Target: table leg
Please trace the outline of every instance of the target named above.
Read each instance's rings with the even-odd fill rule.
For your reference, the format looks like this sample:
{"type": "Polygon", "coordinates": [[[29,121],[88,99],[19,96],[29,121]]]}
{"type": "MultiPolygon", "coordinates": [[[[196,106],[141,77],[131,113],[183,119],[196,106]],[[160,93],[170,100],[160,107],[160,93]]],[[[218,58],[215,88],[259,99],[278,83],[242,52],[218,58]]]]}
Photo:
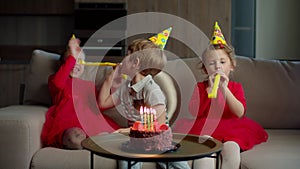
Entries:
{"type": "Polygon", "coordinates": [[[216,169],[219,169],[219,167],[220,161],[219,163],[220,157],[220,152],[217,152],[216,155],[216,169]]]}
{"type": "Polygon", "coordinates": [[[132,169],[130,168],[138,163],[139,162],[135,161],[132,161],[128,160],[127,163],[128,163],[127,166],[128,169],[132,169]]]}
{"type": "Polygon", "coordinates": [[[94,154],[91,150],[90,163],[90,169],[94,169],[94,154]]]}
{"type": "Polygon", "coordinates": [[[132,165],[130,160],[127,161],[128,167],[126,168],[131,169],[132,165]]]}
{"type": "Polygon", "coordinates": [[[166,169],[169,169],[169,162],[166,162],[166,169]]]}

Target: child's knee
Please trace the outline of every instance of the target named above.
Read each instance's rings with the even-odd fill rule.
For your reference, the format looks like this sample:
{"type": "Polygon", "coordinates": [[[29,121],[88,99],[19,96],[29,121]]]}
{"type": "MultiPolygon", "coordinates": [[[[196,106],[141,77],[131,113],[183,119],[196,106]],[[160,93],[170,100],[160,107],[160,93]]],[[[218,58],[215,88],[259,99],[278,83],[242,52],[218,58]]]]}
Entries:
{"type": "Polygon", "coordinates": [[[222,163],[222,169],[235,169],[239,168],[240,164],[240,148],[238,144],[236,142],[232,141],[228,141],[223,144],[223,150],[221,151],[222,163]]]}
{"type": "Polygon", "coordinates": [[[239,154],[240,154],[240,148],[238,144],[236,142],[232,141],[226,141],[228,142],[223,143],[223,149],[222,151],[226,153],[229,152],[233,152],[239,154]]]}
{"type": "Polygon", "coordinates": [[[75,127],[73,128],[67,129],[63,135],[63,144],[65,148],[70,149],[82,149],[81,142],[86,138],[86,134],[84,133],[82,129],[75,127]]]}

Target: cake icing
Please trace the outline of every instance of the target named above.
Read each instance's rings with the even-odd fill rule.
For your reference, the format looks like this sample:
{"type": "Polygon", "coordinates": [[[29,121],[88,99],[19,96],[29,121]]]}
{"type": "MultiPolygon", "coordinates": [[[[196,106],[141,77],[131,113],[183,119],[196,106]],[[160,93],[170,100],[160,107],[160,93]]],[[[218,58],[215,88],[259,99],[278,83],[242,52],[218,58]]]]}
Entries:
{"type": "Polygon", "coordinates": [[[130,130],[129,137],[130,137],[129,141],[124,144],[123,143],[123,147],[129,150],[131,150],[141,152],[162,152],[167,151],[171,149],[174,149],[174,145],[172,143],[173,137],[171,128],[169,127],[165,124],[160,125],[157,123],[153,123],[153,127],[149,131],[147,127],[146,129],[144,126],[141,122],[137,121],[133,125],[130,130]]]}

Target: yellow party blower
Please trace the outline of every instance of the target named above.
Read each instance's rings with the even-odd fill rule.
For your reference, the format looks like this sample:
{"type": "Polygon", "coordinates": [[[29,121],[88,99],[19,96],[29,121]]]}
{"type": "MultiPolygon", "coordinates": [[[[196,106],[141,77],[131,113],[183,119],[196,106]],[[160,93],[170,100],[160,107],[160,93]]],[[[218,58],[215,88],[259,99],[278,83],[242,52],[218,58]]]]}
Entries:
{"type": "MultiPolygon", "coordinates": [[[[115,67],[119,64],[116,63],[106,62],[85,62],[84,60],[80,59],[79,61],[79,65],[80,64],[87,66],[110,66],[115,67]]],[[[127,79],[128,77],[129,76],[125,74],[121,74],[121,76],[123,79],[127,79]]]]}
{"type": "Polygon", "coordinates": [[[217,74],[215,77],[213,87],[211,93],[208,94],[208,98],[216,98],[217,97],[217,93],[220,80],[220,74],[217,74]]]}
{"type": "Polygon", "coordinates": [[[79,61],[79,65],[80,64],[87,66],[110,66],[114,67],[117,66],[117,63],[105,62],[85,62],[84,60],[80,59],[79,61]]]}

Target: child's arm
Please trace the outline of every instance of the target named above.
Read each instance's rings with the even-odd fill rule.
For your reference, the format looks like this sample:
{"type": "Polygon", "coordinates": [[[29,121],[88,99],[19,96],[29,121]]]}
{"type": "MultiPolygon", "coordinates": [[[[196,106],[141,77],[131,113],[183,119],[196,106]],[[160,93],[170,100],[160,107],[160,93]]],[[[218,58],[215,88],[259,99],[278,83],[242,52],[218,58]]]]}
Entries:
{"type": "Polygon", "coordinates": [[[112,81],[114,72],[113,70],[106,78],[101,87],[100,90],[98,97],[98,102],[99,106],[101,109],[105,109],[110,108],[114,106],[114,103],[113,98],[110,91],[112,85],[112,81]]]}
{"type": "Polygon", "coordinates": [[[122,84],[124,82],[121,75],[119,71],[119,65],[117,65],[107,76],[100,89],[99,95],[98,98],[98,103],[101,109],[105,109],[110,108],[115,106],[115,104],[119,104],[114,102],[120,100],[114,100],[112,93],[114,93],[122,84]]]}
{"type": "Polygon", "coordinates": [[[49,81],[49,82],[56,86],[59,89],[61,89],[65,87],[66,82],[69,77],[70,74],[73,69],[76,62],[76,58],[77,58],[81,51],[80,45],[79,47],[80,41],[77,39],[71,38],[68,43],[67,50],[63,57],[67,57],[62,59],[64,59],[64,63],[60,66],[59,70],[56,72],[54,76],[53,75],[49,81]]]}
{"type": "Polygon", "coordinates": [[[226,75],[222,74],[221,75],[221,79],[220,84],[223,89],[224,89],[226,101],[227,104],[232,113],[233,113],[238,117],[240,118],[241,117],[244,115],[244,105],[236,98],[228,87],[229,78],[226,75]]]}
{"type": "Polygon", "coordinates": [[[67,79],[69,78],[70,73],[73,69],[76,62],[76,60],[74,58],[70,57],[69,58],[68,57],[64,63],[63,63],[55,74],[49,78],[49,84],[53,84],[56,88],[61,89],[63,89],[65,87],[67,79]]]}
{"type": "Polygon", "coordinates": [[[227,86],[223,89],[225,89],[225,92],[226,102],[229,108],[236,116],[240,118],[241,117],[244,115],[244,107],[242,103],[237,99],[229,89],[227,86]]]}

